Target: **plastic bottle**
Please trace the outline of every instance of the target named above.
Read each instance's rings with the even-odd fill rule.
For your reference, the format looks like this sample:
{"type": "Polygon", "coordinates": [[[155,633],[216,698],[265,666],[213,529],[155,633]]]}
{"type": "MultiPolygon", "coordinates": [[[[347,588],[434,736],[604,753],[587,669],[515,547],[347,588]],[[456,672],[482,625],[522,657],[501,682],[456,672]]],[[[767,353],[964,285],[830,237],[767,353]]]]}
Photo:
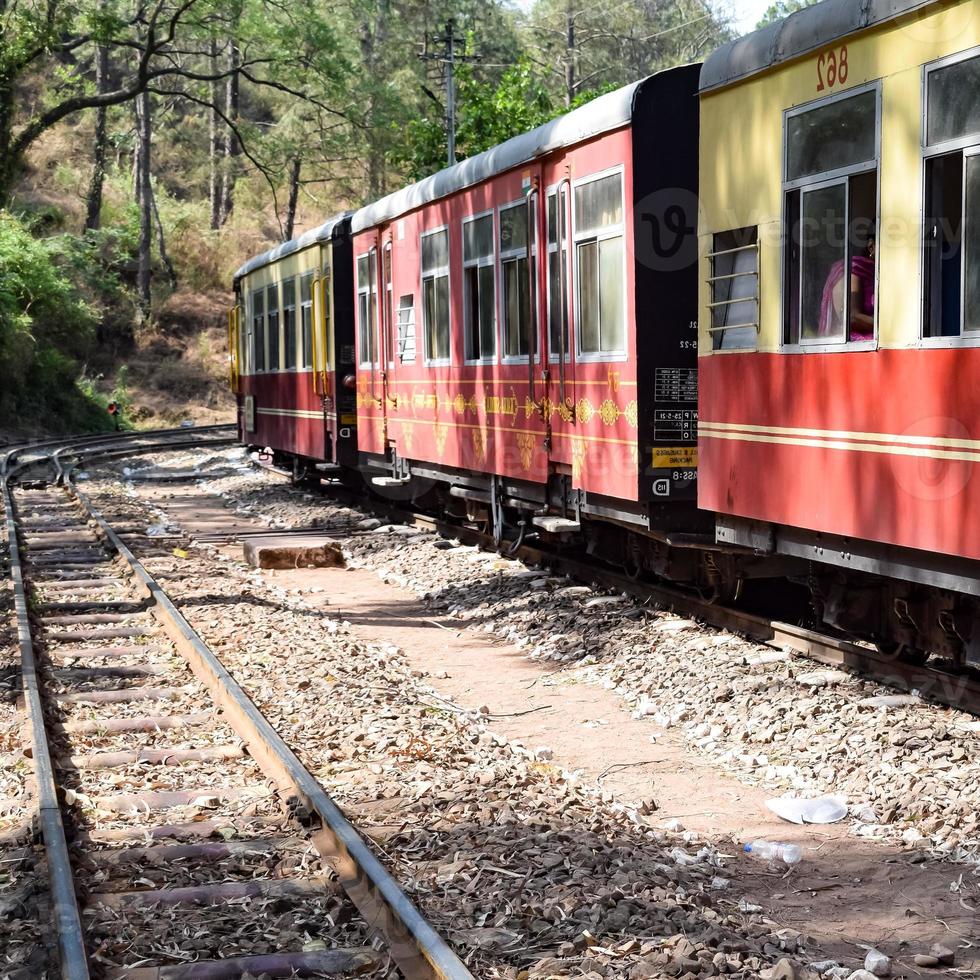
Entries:
{"type": "Polygon", "coordinates": [[[767,841],[763,840],[758,840],[751,843],[745,843],[744,848],[745,853],[750,853],[766,860],[779,860],[790,866],[797,863],[802,859],[802,851],[799,845],[767,841]]]}

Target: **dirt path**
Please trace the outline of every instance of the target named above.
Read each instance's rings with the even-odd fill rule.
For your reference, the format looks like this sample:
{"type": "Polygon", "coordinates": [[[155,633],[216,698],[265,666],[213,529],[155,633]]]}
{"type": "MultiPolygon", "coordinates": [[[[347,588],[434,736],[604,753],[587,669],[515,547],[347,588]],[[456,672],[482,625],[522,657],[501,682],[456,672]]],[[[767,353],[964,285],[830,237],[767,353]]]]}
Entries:
{"type": "MultiPolygon", "coordinates": [[[[532,749],[543,748],[551,763],[595,782],[626,804],[648,803],[650,824],[662,827],[675,818],[686,829],[719,845],[721,852],[737,856],[727,870],[737,877],[748,901],[761,905],[776,922],[806,934],[822,954],[855,967],[864,962],[864,946],[875,946],[893,957],[894,973],[912,976],[937,974],[915,968],[912,957],[938,942],[955,948],[977,934],[977,913],[961,905],[952,884],[973,872],[964,866],[920,861],[921,854],[851,837],[847,823],[820,827],[798,827],[775,818],[765,807],[766,792],[743,784],[691,751],[679,736],[647,719],[632,719],[614,693],[582,681],[578,668],[555,671],[528,659],[522,651],[474,631],[457,628],[450,620],[438,620],[413,593],[383,582],[372,572],[356,568],[266,572],[279,587],[301,590],[305,600],[349,621],[364,639],[399,646],[440,695],[466,710],[489,709],[493,730],[532,749]],[[796,842],[804,848],[804,862],[788,873],[773,872],[763,863],[739,854],[741,842],[758,838],[796,842]]],[[[980,975],[980,960],[971,961],[960,953],[955,975],[980,975]]]]}
{"type": "MultiPolygon", "coordinates": [[[[550,763],[597,784],[625,805],[644,805],[651,825],[665,828],[672,820],[733,858],[725,866],[748,902],[762,906],[774,922],[809,936],[808,951],[855,968],[863,965],[866,947],[877,947],[892,957],[894,975],[937,976],[937,971],[916,969],[912,959],[936,942],[957,950],[957,965],[947,975],[980,976],[980,962],[969,943],[980,931],[977,913],[957,895],[957,882],[973,878],[973,868],[925,859],[925,853],[864,840],[850,834],[848,824],[802,828],[776,819],[764,806],[769,794],[759,787],[746,785],[691,749],[678,732],[661,728],[649,718],[633,719],[618,695],[584,679],[584,668],[558,668],[528,659],[524,652],[491,636],[435,616],[413,592],[382,581],[374,572],[362,569],[299,569],[264,572],[271,584],[301,593],[303,600],[351,623],[363,639],[399,647],[441,697],[467,711],[486,709],[494,731],[541,753],[550,763]],[[758,838],[796,842],[804,848],[804,862],[783,874],[741,853],[741,843],[758,838]]],[[[250,518],[230,514],[220,499],[196,496],[182,507],[168,489],[160,503],[199,533],[254,526],[250,518]]],[[[229,555],[240,556],[240,548],[228,548],[229,555]]]]}

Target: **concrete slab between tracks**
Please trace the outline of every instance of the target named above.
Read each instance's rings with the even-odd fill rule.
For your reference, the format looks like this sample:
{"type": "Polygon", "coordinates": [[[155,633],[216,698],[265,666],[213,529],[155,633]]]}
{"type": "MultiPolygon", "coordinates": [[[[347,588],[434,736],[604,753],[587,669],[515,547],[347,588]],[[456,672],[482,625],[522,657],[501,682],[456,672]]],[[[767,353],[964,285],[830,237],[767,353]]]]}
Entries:
{"type": "Polygon", "coordinates": [[[327,567],[344,567],[346,563],[340,542],[325,535],[312,535],[306,536],[286,535],[252,538],[243,544],[244,559],[253,567],[267,569],[317,568],[327,567]]]}

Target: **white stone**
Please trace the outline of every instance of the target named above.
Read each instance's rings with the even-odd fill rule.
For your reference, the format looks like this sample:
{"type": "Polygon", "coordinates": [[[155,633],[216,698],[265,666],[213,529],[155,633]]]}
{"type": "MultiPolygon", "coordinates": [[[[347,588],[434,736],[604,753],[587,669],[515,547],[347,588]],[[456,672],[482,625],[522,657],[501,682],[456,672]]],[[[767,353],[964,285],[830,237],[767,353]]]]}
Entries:
{"type": "Polygon", "coordinates": [[[888,977],[891,973],[891,962],[889,957],[876,949],[870,949],[867,953],[865,961],[865,969],[876,977],[888,977]]]}

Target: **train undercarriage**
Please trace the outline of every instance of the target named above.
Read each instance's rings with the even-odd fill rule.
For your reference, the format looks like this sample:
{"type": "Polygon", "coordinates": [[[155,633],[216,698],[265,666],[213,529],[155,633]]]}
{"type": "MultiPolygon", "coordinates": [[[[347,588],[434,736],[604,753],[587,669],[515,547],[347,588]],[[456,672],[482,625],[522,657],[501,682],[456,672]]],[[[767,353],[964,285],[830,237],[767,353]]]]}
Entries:
{"type": "MultiPolygon", "coordinates": [[[[777,583],[794,587],[788,615],[829,629],[838,634],[874,644],[880,652],[906,662],[923,663],[932,655],[962,667],[980,667],[980,582],[962,562],[945,562],[936,556],[902,555],[864,543],[865,553],[853,542],[724,518],[716,523],[711,516],[691,506],[652,512],[641,505],[630,511],[622,502],[594,498],[570,489],[568,477],[555,477],[548,487],[469,472],[439,470],[413,464],[405,479],[372,477],[373,472],[393,473],[391,461],[377,460],[375,470],[332,467],[286,453],[274,452],[270,461],[299,485],[314,486],[327,477],[379,500],[416,507],[454,524],[470,526],[490,536],[503,554],[515,553],[523,544],[579,553],[625,573],[629,578],[653,580],[695,593],[706,601],[743,606],[749,593],[771,592],[777,583]],[[809,609],[802,613],[801,598],[808,597],[809,609]]],[[[788,593],[776,588],[783,601],[788,593]]]]}

